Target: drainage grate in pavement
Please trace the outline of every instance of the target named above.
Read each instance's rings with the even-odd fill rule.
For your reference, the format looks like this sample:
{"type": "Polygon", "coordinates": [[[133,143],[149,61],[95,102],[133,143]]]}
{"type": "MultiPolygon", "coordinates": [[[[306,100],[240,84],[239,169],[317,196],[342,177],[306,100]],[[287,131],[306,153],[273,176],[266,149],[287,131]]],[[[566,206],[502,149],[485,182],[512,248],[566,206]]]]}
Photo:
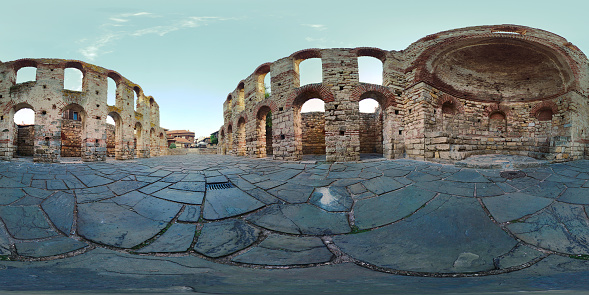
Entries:
{"type": "Polygon", "coordinates": [[[500,176],[507,179],[512,179],[525,177],[527,175],[522,171],[517,170],[515,171],[504,171],[500,173],[500,176]]]}
{"type": "Polygon", "coordinates": [[[224,189],[233,188],[233,185],[229,182],[224,182],[220,183],[211,183],[206,185],[206,189],[209,190],[219,190],[224,189]]]}

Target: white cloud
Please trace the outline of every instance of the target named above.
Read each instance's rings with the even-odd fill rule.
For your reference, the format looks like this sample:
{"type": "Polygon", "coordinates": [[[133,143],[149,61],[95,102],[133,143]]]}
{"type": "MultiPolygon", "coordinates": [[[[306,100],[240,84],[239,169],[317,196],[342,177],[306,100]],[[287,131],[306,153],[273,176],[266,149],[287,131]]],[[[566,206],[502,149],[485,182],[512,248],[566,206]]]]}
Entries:
{"type": "Polygon", "coordinates": [[[100,29],[104,31],[102,35],[92,40],[82,39],[78,42],[86,45],[78,51],[87,59],[91,61],[100,55],[113,52],[104,50],[113,44],[115,41],[127,36],[139,37],[149,35],[163,36],[169,33],[183,29],[196,28],[217,21],[231,20],[233,18],[227,18],[211,16],[196,16],[186,17],[179,19],[169,19],[163,16],[147,12],[140,12],[136,13],[128,13],[115,15],[109,18],[110,22],[101,25],[100,29]],[[156,22],[151,20],[148,26],[141,28],[137,28],[146,22],[141,23],[137,17],[142,17],[161,18],[156,22]]]}
{"type": "Polygon", "coordinates": [[[112,17],[111,17],[110,20],[117,22],[129,22],[127,21],[129,20],[120,18],[112,17]]]}
{"type": "Polygon", "coordinates": [[[321,24],[301,24],[304,26],[310,27],[319,31],[322,31],[327,29],[327,27],[325,25],[321,24]]]}

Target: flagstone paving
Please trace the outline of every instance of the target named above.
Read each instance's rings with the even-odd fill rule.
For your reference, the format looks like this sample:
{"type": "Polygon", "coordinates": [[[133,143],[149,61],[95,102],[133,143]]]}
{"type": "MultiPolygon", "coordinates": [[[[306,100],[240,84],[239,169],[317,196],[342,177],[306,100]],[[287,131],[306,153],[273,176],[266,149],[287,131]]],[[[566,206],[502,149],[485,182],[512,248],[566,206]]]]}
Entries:
{"type": "Polygon", "coordinates": [[[335,267],[339,265],[354,265],[371,272],[423,276],[479,276],[516,273],[548,261],[557,261],[562,265],[575,264],[574,270],[589,273],[589,266],[583,261],[589,257],[589,160],[552,164],[525,159],[491,156],[487,164],[481,156],[458,166],[403,159],[399,160],[372,159],[356,163],[328,163],[319,161],[287,162],[213,155],[207,156],[194,155],[161,157],[120,162],[65,164],[41,164],[24,161],[0,162],[0,275],[8,271],[4,265],[26,262],[32,269],[46,260],[64,261],[76,257],[94,257],[92,253],[120,253],[107,255],[147,261],[156,257],[173,257],[174,262],[186,266],[196,259],[232,268],[290,269],[335,267]],[[501,173],[521,166],[518,173],[501,173]]]}

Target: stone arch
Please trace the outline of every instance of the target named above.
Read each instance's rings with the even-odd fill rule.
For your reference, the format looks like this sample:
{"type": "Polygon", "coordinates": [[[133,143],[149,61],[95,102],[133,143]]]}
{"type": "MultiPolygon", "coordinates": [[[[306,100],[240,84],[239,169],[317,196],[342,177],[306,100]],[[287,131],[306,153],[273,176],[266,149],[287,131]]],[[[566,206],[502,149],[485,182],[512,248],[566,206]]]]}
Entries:
{"type": "Polygon", "coordinates": [[[544,101],[540,103],[539,103],[534,106],[530,112],[530,117],[534,117],[540,121],[549,121],[551,120],[553,115],[558,113],[558,106],[552,101],[544,101]]]}
{"type": "Polygon", "coordinates": [[[372,47],[358,47],[352,50],[352,52],[356,54],[359,57],[365,56],[369,57],[373,57],[378,59],[382,62],[384,63],[386,59],[386,51],[378,48],[372,47]]]}
{"type": "Polygon", "coordinates": [[[84,145],[87,138],[86,131],[86,113],[83,107],[76,103],[72,103],[62,108],[60,113],[62,117],[61,122],[61,157],[82,157],[85,149],[84,145]]]}
{"type": "Polygon", "coordinates": [[[236,90],[238,99],[237,100],[237,106],[241,109],[243,109],[245,106],[245,81],[242,80],[237,86],[236,90]]]}
{"type": "Polygon", "coordinates": [[[358,102],[363,99],[369,97],[375,99],[380,104],[382,109],[385,110],[390,106],[397,106],[398,102],[396,101],[397,97],[389,88],[379,85],[370,84],[362,83],[353,89],[351,93],[350,99],[353,101],[358,102]]]}
{"type": "Polygon", "coordinates": [[[385,69],[386,51],[376,48],[362,47],[360,48],[356,48],[351,50],[351,52],[356,54],[357,58],[358,74],[358,78],[360,83],[365,82],[379,85],[383,85],[384,78],[385,74],[384,67],[385,69]]]}
{"type": "Polygon", "coordinates": [[[157,143],[157,138],[155,129],[153,127],[150,129],[149,136],[149,151],[150,157],[153,157],[157,155],[158,144],[157,143]]]}
{"type": "Polygon", "coordinates": [[[391,125],[391,121],[400,121],[401,117],[389,115],[389,107],[393,106],[397,106],[397,97],[389,88],[379,85],[363,83],[353,89],[351,95],[351,100],[359,103],[363,100],[369,98],[373,99],[379,103],[380,110],[373,114],[366,114],[358,112],[358,117],[360,153],[372,153],[383,154],[387,151],[392,150],[393,140],[393,134],[390,132],[385,132],[385,125],[391,125]]]}
{"type": "MultiPolygon", "coordinates": [[[[534,101],[553,98],[580,87],[575,73],[579,72],[576,64],[566,51],[559,44],[533,36],[526,35],[517,27],[483,27],[488,31],[469,35],[464,35],[459,32],[453,36],[426,48],[405,72],[415,71],[414,79],[409,84],[414,85],[422,81],[456,97],[477,101],[489,102],[514,101],[534,101]],[[471,80],[463,79],[464,70],[472,74],[471,80]],[[497,71],[513,73],[509,76],[497,75],[497,71]],[[508,29],[509,34],[498,34],[508,29]]],[[[415,47],[419,43],[428,42],[420,40],[409,47],[415,47]]]]}
{"type": "Polygon", "coordinates": [[[67,89],[67,90],[78,91],[84,91],[86,88],[86,71],[82,63],[78,61],[69,61],[65,63],[64,67],[64,73],[63,88],[66,89],[65,86],[65,81],[68,77],[65,75],[67,74],[65,71],[68,69],[74,69],[80,72],[82,76],[81,81],[80,90],[71,89],[67,89]]]}
{"type": "Polygon", "coordinates": [[[441,111],[443,115],[447,113],[453,115],[460,113],[464,113],[464,107],[462,103],[456,98],[450,95],[446,94],[442,94],[438,99],[438,107],[441,111]],[[452,111],[450,112],[444,112],[444,106],[446,106],[446,111],[452,111]]]}
{"type": "Polygon", "coordinates": [[[240,156],[245,156],[246,154],[246,119],[243,115],[238,119],[237,124],[237,128],[238,128],[236,133],[237,141],[237,155],[240,156]]]}
{"type": "Polygon", "coordinates": [[[13,106],[10,111],[9,114],[10,125],[17,129],[11,134],[14,134],[13,142],[12,142],[16,156],[33,156],[35,147],[35,127],[36,121],[34,121],[32,125],[22,125],[15,122],[15,115],[21,110],[25,109],[29,109],[33,111],[33,116],[36,117],[37,113],[33,107],[29,103],[23,102],[13,106]]]}
{"type": "Polygon", "coordinates": [[[256,114],[256,122],[257,150],[256,155],[259,157],[265,157],[273,154],[273,131],[271,122],[272,114],[272,110],[268,105],[263,105],[258,107],[256,114]],[[268,116],[270,116],[270,121],[268,121],[268,116]]]}
{"type": "Polygon", "coordinates": [[[163,132],[160,131],[159,136],[159,155],[165,155],[165,153],[167,146],[167,139],[163,132]]]}
{"type": "Polygon", "coordinates": [[[227,143],[225,133],[225,129],[223,126],[220,130],[219,134],[218,143],[218,147],[220,147],[220,153],[224,155],[227,153],[227,143]]]}
{"type": "Polygon", "coordinates": [[[489,119],[489,131],[503,133],[507,131],[507,116],[503,111],[499,110],[495,110],[489,114],[488,121],[489,119]]]}
{"type": "Polygon", "coordinates": [[[138,111],[141,104],[142,104],[141,100],[142,94],[143,96],[143,91],[140,86],[136,85],[131,89],[133,89],[134,95],[134,110],[138,111]]]}
{"type": "Polygon", "coordinates": [[[37,72],[38,65],[37,61],[30,59],[22,59],[15,61],[12,65],[12,69],[14,73],[12,84],[12,85],[16,85],[18,78],[18,71],[23,68],[28,67],[35,68],[36,73],[35,74],[35,79],[31,81],[36,81],[38,73],[37,72]]]}
{"type": "Polygon", "coordinates": [[[270,72],[271,67],[271,63],[265,63],[261,65],[254,71],[254,74],[256,78],[256,101],[260,101],[264,99],[265,97],[265,87],[264,83],[266,74],[267,76],[270,72]]]}
{"type": "Polygon", "coordinates": [[[117,111],[112,111],[107,115],[113,119],[115,123],[113,132],[108,129],[108,125],[106,129],[107,133],[107,156],[113,156],[120,160],[124,148],[123,145],[123,138],[122,133],[123,123],[121,115],[117,111]]]}
{"type": "Polygon", "coordinates": [[[335,100],[334,94],[326,87],[322,84],[309,84],[302,87],[297,88],[292,92],[291,92],[286,101],[286,108],[296,107],[300,108],[304,102],[312,98],[318,98],[324,101],[325,103],[332,102],[335,100]]]}
{"type": "Polygon", "coordinates": [[[314,98],[319,99],[326,103],[335,102],[334,94],[321,84],[309,84],[295,89],[290,95],[287,100],[287,108],[291,108],[293,119],[293,134],[280,134],[281,139],[289,139],[290,136],[294,142],[295,150],[295,154],[298,158],[302,157],[303,153],[324,154],[326,153],[326,149],[327,135],[325,131],[327,123],[325,117],[325,112],[321,118],[313,118],[313,121],[317,121],[317,124],[313,124],[314,131],[312,137],[319,137],[318,133],[323,133],[323,138],[317,138],[314,140],[312,146],[310,141],[304,140],[303,135],[303,127],[307,127],[307,125],[303,126],[303,122],[301,113],[301,109],[304,103],[309,100],[314,98]]]}
{"type": "Polygon", "coordinates": [[[227,134],[226,147],[228,152],[231,153],[232,153],[234,148],[233,145],[234,140],[233,135],[234,137],[233,131],[232,124],[229,124],[227,127],[227,134]]]}
{"type": "Polygon", "coordinates": [[[143,132],[142,124],[140,122],[136,122],[134,128],[134,148],[136,157],[146,157],[145,152],[145,146],[143,132]]]}
{"type": "MultiPolygon", "coordinates": [[[[300,74],[300,63],[308,59],[316,58],[320,59],[322,58],[321,49],[313,48],[311,49],[307,49],[301,50],[291,54],[290,58],[292,59],[295,73],[295,86],[300,86],[301,75],[300,74]]],[[[323,73],[320,74],[323,75],[323,73]]]]}

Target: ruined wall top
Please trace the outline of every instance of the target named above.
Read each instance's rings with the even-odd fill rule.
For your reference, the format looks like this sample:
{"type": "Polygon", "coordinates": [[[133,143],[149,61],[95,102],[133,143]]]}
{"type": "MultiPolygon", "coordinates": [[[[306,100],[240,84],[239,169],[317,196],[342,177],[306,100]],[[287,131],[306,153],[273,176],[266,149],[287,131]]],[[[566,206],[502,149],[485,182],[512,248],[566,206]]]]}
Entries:
{"type": "MultiPolygon", "coordinates": [[[[365,47],[320,49],[316,48],[304,49],[276,61],[260,65],[251,75],[239,82],[235,90],[228,95],[224,105],[225,119],[246,109],[246,104],[254,104],[263,100],[263,77],[270,72],[272,77],[272,91],[277,90],[285,94],[301,86],[298,74],[298,66],[303,60],[311,58],[321,58],[323,65],[323,85],[328,88],[334,87],[325,74],[332,75],[340,71],[357,81],[357,61],[351,60],[358,57],[367,56],[376,58],[383,62],[383,86],[403,90],[422,81],[456,97],[478,101],[499,102],[508,101],[532,101],[550,99],[571,91],[575,91],[585,96],[589,95],[589,64],[585,55],[580,49],[562,37],[548,31],[517,25],[489,25],[463,28],[435,33],[422,38],[408,46],[405,50],[399,51],[365,47]]],[[[274,101],[281,99],[275,96],[274,101]]]]}

